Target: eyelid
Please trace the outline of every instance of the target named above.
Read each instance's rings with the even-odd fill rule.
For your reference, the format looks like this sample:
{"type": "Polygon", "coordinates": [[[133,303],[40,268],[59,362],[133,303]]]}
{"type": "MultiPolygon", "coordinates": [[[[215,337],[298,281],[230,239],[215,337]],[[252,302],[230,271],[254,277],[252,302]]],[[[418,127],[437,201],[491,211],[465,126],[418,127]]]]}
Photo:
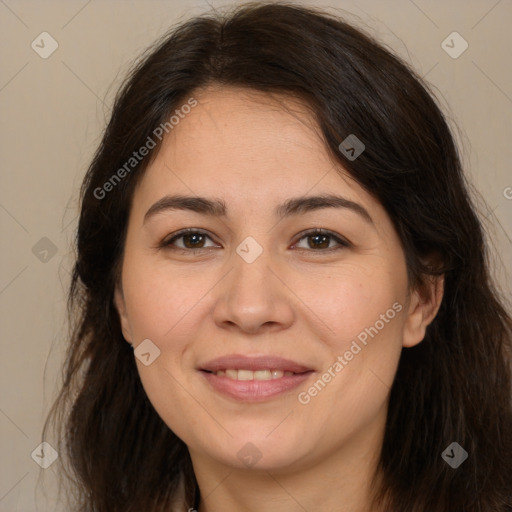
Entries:
{"type": "Polygon", "coordinates": [[[328,252],[342,248],[348,248],[354,245],[345,238],[338,234],[332,231],[322,228],[310,228],[301,232],[296,235],[296,241],[294,245],[307,236],[322,235],[330,236],[329,237],[337,242],[339,246],[326,249],[307,249],[299,248],[299,250],[304,250],[310,252],[322,253],[328,252]]]}
{"type": "MultiPolygon", "coordinates": [[[[343,248],[353,247],[353,244],[343,237],[329,230],[321,228],[310,228],[301,232],[296,235],[296,240],[292,246],[293,247],[304,238],[308,236],[321,235],[326,235],[338,243],[338,247],[333,247],[325,249],[311,249],[299,248],[299,250],[316,253],[322,253],[329,252],[343,248]]],[[[178,251],[191,253],[213,248],[211,247],[206,247],[193,249],[185,249],[172,245],[173,242],[183,236],[189,234],[199,234],[205,236],[214,242],[215,242],[210,234],[205,230],[197,228],[186,228],[176,232],[165,238],[158,244],[158,248],[171,248],[178,251]]]]}
{"type": "Polygon", "coordinates": [[[186,228],[173,233],[162,240],[158,245],[159,248],[168,248],[170,247],[177,250],[181,250],[186,252],[190,252],[197,251],[204,249],[210,249],[208,248],[184,249],[177,247],[173,246],[171,243],[183,236],[189,234],[199,234],[207,237],[214,241],[211,235],[206,231],[202,229],[196,228],[186,228]]]}

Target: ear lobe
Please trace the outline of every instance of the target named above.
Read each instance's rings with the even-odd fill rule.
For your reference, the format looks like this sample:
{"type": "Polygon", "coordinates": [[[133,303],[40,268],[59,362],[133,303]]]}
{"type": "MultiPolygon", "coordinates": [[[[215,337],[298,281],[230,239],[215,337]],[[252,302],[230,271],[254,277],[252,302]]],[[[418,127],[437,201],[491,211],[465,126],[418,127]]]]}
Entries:
{"type": "Polygon", "coordinates": [[[424,339],[427,327],[434,319],[438,312],[441,304],[444,292],[444,275],[439,276],[430,276],[426,278],[426,282],[421,286],[414,290],[411,296],[406,322],[404,326],[403,337],[403,347],[411,347],[417,345],[424,339]]]}
{"type": "Polygon", "coordinates": [[[121,327],[123,336],[127,342],[131,344],[133,343],[132,338],[130,326],[126,309],[126,306],[122,290],[120,289],[120,285],[117,285],[114,292],[114,304],[118,312],[120,319],[121,327]]]}

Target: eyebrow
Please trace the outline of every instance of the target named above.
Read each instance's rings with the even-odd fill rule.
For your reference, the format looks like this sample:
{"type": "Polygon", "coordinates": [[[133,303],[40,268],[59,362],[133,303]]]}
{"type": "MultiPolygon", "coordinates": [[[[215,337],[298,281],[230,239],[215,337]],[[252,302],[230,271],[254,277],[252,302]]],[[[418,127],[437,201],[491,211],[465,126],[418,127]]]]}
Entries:
{"type": "MultiPolygon", "coordinates": [[[[336,208],[349,210],[357,214],[369,224],[374,225],[373,220],[367,210],[360,204],[337,195],[329,194],[322,194],[322,195],[298,197],[289,199],[282,204],[277,206],[274,213],[279,218],[283,218],[299,214],[303,214],[320,209],[327,208],[336,208]]],[[[222,199],[193,196],[175,195],[170,196],[166,195],[156,202],[149,208],[144,217],[144,223],[150,218],[160,213],[175,210],[182,210],[195,212],[199,214],[217,217],[227,217],[227,211],[226,203],[222,199]]]]}

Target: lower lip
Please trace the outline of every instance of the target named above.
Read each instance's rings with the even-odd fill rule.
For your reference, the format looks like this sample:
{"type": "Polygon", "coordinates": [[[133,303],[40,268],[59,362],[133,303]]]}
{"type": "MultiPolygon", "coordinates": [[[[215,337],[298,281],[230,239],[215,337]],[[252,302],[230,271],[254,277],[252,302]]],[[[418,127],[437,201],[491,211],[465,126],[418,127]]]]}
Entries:
{"type": "Polygon", "coordinates": [[[223,394],[239,400],[256,402],[265,400],[274,397],[291,390],[299,386],[310,377],[313,371],[281,377],[282,378],[267,380],[237,380],[204,371],[200,372],[215,390],[223,394]]]}

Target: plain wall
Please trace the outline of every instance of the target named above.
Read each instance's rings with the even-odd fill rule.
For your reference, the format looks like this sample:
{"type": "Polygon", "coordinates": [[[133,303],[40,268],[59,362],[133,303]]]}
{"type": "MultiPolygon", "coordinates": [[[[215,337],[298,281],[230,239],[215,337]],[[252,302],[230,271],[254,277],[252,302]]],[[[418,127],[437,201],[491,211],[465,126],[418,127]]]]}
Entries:
{"type": "MultiPolygon", "coordinates": [[[[66,292],[73,255],[71,247],[76,226],[78,188],[107,121],[113,95],[131,63],[146,47],[178,21],[229,2],[189,0],[157,1],[30,1],[8,0],[0,3],[0,53],[2,57],[0,80],[1,136],[0,220],[1,236],[0,265],[1,352],[0,367],[0,512],[62,510],[54,501],[55,465],[43,471],[30,456],[40,443],[42,424],[58,389],[66,339],[65,310],[66,292]],[[58,49],[45,60],[31,48],[32,40],[41,46],[39,34],[46,31],[58,42],[58,49]]],[[[413,66],[436,89],[446,114],[460,127],[461,150],[469,179],[487,202],[480,212],[491,235],[496,275],[505,295],[510,296],[512,280],[507,267],[512,260],[512,141],[512,70],[510,52],[512,45],[512,2],[492,0],[392,0],[327,1],[303,3],[350,12],[348,20],[364,26],[413,66]],[[455,30],[469,43],[467,50],[455,60],[446,53],[440,44],[455,30]]]]}

